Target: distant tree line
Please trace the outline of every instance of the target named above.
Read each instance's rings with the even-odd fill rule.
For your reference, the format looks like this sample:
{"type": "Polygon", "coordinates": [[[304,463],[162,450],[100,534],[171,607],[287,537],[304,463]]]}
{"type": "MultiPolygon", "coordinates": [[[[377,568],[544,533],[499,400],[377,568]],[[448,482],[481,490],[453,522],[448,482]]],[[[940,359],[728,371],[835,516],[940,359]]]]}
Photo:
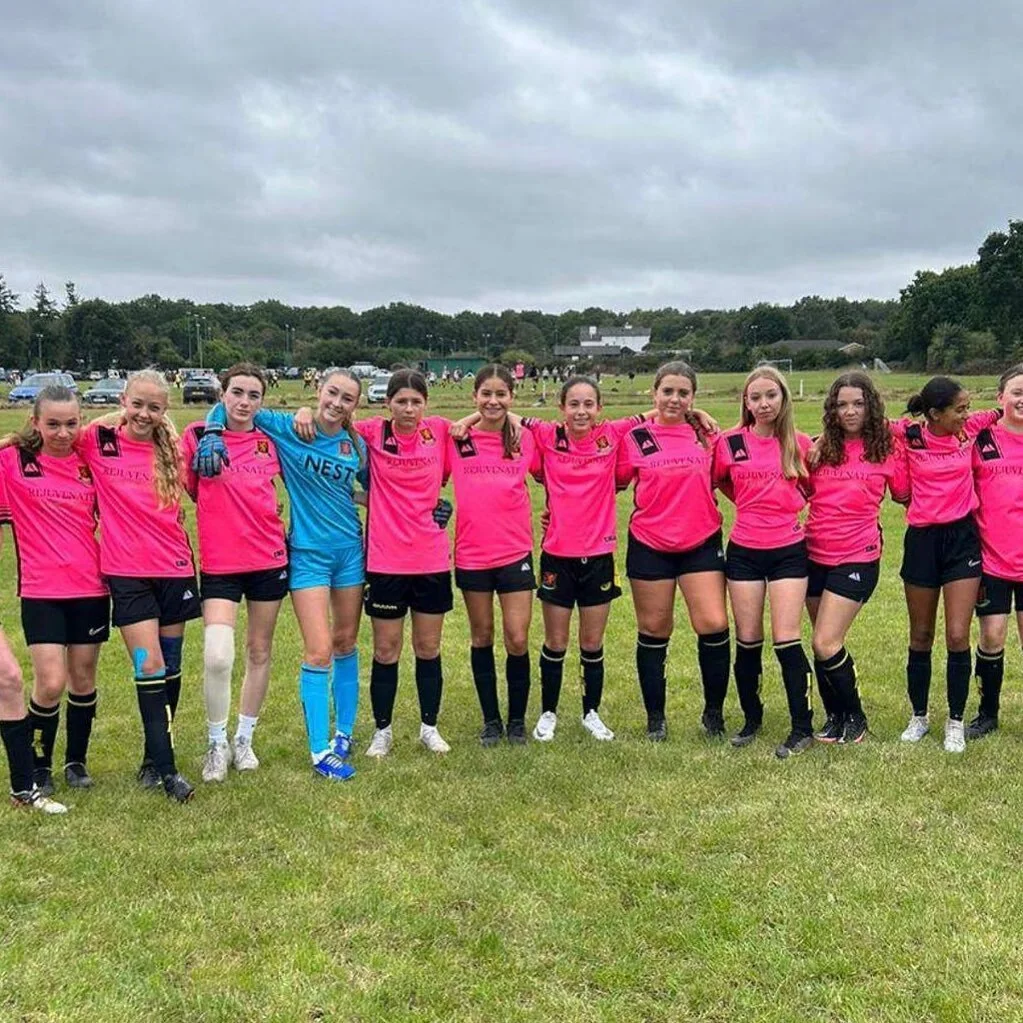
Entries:
{"type": "MultiPolygon", "coordinates": [[[[151,294],[120,303],[80,297],[73,281],[66,282],[61,300],[41,281],[29,301],[12,292],[0,274],[0,367],[88,370],[156,364],[168,368],[201,364],[219,369],[244,357],[268,366],[348,364],[368,360],[382,365],[467,352],[513,361],[551,364],[558,344],[577,344],[580,327],[642,325],[653,331],[648,352],[629,361],[642,370],[672,350],[690,350],[693,364],[705,370],[744,370],[761,357],[777,354],[767,346],[790,339],[827,339],[864,344],[870,356],[915,369],[985,372],[1023,355],[1023,221],[1010,221],[1008,232],[992,232],[980,247],[977,262],[941,271],[918,271],[897,302],[808,296],[789,306],[762,303],[731,310],[635,309],[625,313],[595,307],[555,314],[529,310],[447,315],[415,305],[398,302],[357,312],[345,307],[294,307],[272,299],[247,305],[203,304],[151,294]]],[[[839,352],[804,351],[793,355],[797,368],[837,366],[849,360],[839,352]]]]}

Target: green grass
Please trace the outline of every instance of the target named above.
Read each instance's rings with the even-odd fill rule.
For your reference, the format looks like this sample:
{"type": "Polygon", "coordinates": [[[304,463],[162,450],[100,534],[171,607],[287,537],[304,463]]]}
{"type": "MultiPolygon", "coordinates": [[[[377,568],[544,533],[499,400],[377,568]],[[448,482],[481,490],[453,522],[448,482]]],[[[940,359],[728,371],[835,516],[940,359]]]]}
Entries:
{"type": "MultiPolygon", "coordinates": [[[[1023,956],[1017,939],[1023,906],[1015,875],[1023,787],[1017,765],[1023,715],[1017,642],[1009,643],[1003,729],[954,760],[943,753],[936,734],[909,750],[896,741],[907,714],[904,686],[906,623],[898,575],[902,511],[890,505],[883,512],[887,541],[881,585],[849,637],[874,735],[861,749],[818,748],[791,763],[779,763],[771,752],[787,726],[778,667],[765,657],[766,736],[743,752],[704,742],[699,733],[700,695],[693,638],[681,608],[669,660],[669,743],[650,747],[633,667],[634,620],[628,595],[614,606],[606,643],[608,676],[603,715],[620,736],[612,745],[587,742],[578,723],[574,662],[567,673],[557,742],[483,752],[476,743],[479,716],[468,666],[466,616],[459,603],[447,621],[444,644],[446,688],[440,726],[454,749],[441,760],[417,746],[415,693],[406,649],[396,710],[394,755],[379,765],[357,756],[358,778],[345,786],[318,785],[309,775],[296,692],[300,642],[290,607],[281,614],[268,704],[255,737],[263,769],[219,787],[202,786],[188,808],[136,790],[133,780],[140,740],[127,659],[118,641],[108,643],[101,661],[101,702],[90,761],[98,783],[93,792],[65,797],[74,810],[63,819],[0,811],[0,1019],[5,1020],[690,1020],[1008,1020],[1021,1018],[1023,956]]],[[[195,779],[205,739],[201,689],[201,626],[188,626],[184,697],[176,733],[180,765],[195,779]]],[[[9,542],[3,550],[0,609],[25,671],[9,542]]],[[[734,420],[736,377],[706,376],[703,404],[727,426],[734,420]]],[[[609,415],[643,403],[642,382],[607,381],[609,415]]],[[[363,625],[360,740],[368,740],[368,626],[363,625]]],[[[819,417],[819,399],[799,403],[799,426],[811,430],[819,417]]],[[[942,658],[936,656],[933,718],[943,720],[942,658]]],[[[804,374],[804,394],[820,394],[831,375],[804,374]]],[[[444,413],[466,407],[453,391],[435,398],[444,413]]],[[[889,392],[905,394],[920,380],[885,378],[889,392]]],[[[0,430],[21,422],[22,413],[2,412],[0,430]]],[[[739,723],[734,693],[729,693],[728,721],[739,723]]],[[[619,501],[621,537],[631,497],[619,501]]],[[[541,634],[537,613],[533,634],[534,667],[541,634]]],[[[969,384],[990,395],[991,379],[969,384]]],[[[174,412],[183,425],[199,411],[174,412]]]]}

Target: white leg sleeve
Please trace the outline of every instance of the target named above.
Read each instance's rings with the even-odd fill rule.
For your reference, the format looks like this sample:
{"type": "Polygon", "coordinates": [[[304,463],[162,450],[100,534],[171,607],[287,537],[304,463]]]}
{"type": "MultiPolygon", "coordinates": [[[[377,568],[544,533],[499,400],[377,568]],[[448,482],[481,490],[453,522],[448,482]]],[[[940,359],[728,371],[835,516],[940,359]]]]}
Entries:
{"type": "Polygon", "coordinates": [[[205,627],[204,642],[204,690],[207,718],[210,723],[226,723],[229,712],[231,697],[231,681],[235,652],[235,635],[233,627],[223,624],[212,624],[205,627]]]}

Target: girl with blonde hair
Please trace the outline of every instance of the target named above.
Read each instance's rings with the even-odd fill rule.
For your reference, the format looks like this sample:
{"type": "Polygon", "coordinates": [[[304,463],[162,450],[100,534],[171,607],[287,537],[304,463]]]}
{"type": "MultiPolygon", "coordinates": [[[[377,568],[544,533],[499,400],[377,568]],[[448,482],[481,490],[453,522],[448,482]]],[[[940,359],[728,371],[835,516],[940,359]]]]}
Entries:
{"type": "Polygon", "coordinates": [[[760,696],[765,599],[769,598],[773,646],[781,668],[791,719],[791,733],[775,750],[781,760],[805,751],[813,742],[809,665],[800,638],[801,617],[807,589],[808,557],[800,515],[806,503],[807,470],[804,459],[811,446],[810,437],[795,430],[792,400],[785,378],[771,366],[759,366],[746,378],[740,402],[740,425],[721,434],[715,446],[713,480],[736,505],[736,518],[726,551],[726,578],[736,629],[735,681],[746,724],[731,740],[736,747],[750,744],[762,726],[763,706],[760,696]]]}

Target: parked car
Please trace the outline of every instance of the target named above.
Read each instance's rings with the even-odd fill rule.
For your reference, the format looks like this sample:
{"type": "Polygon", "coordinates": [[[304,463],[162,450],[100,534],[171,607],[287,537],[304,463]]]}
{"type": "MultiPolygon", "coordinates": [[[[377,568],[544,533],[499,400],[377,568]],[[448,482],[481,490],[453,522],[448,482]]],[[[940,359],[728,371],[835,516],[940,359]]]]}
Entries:
{"type": "Polygon", "coordinates": [[[376,376],[370,384],[367,390],[367,400],[369,404],[383,403],[386,399],[387,389],[391,376],[389,373],[376,376]]]}
{"type": "Polygon", "coordinates": [[[45,387],[51,385],[65,386],[73,390],[77,388],[75,382],[69,373],[37,373],[26,377],[22,383],[12,388],[8,396],[8,401],[13,404],[34,402],[40,391],[45,387]]]}
{"type": "Polygon", "coordinates": [[[88,378],[91,381],[98,381],[103,379],[103,373],[98,370],[89,371],[88,378]]]}
{"type": "Polygon", "coordinates": [[[199,403],[212,404],[220,400],[221,394],[221,387],[218,379],[211,375],[203,375],[195,374],[185,380],[182,391],[182,404],[199,403]]]}
{"type": "Polygon", "coordinates": [[[300,375],[300,371],[299,367],[293,366],[285,368],[283,375],[285,379],[292,380],[297,380],[300,375]]]}
{"type": "Polygon", "coordinates": [[[119,378],[106,378],[98,381],[95,386],[86,391],[82,398],[83,402],[88,405],[119,405],[120,395],[125,391],[126,381],[119,378]]]}

